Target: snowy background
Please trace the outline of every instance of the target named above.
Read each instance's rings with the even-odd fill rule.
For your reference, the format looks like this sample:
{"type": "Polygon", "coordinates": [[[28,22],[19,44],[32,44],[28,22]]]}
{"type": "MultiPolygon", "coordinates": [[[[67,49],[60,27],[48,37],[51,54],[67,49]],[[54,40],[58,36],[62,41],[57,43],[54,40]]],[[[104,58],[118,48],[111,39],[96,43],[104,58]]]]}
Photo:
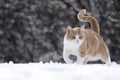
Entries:
{"type": "MultiPolygon", "coordinates": [[[[120,15],[120,0],[0,0],[0,80],[108,80],[120,80],[120,64],[119,66],[120,60],[120,15]],[[87,28],[91,28],[90,27],[88,23],[83,23],[77,20],[77,13],[82,9],[86,9],[88,12],[90,14],[96,18],[100,24],[101,31],[100,32],[101,35],[105,41],[109,48],[112,62],[113,61],[115,61],[112,65],[108,66],[104,64],[96,64],[80,65],[74,64],[68,65],[70,64],[65,64],[63,58],[62,59],[63,45],[63,38],[66,30],[66,26],[70,25],[71,26],[73,27],[78,26],[85,24],[87,28]]],[[[73,55],[71,58],[75,58],[73,55]]]]}
{"type": "Polygon", "coordinates": [[[89,24],[85,23],[83,23],[77,20],[77,13],[82,9],[86,9],[88,12],[90,14],[96,18],[100,24],[101,31],[101,35],[107,44],[109,48],[112,61],[117,61],[115,62],[120,63],[120,15],[120,0],[101,0],[103,1],[97,0],[46,0],[0,0],[0,63],[5,63],[11,61],[15,63],[21,63],[38,62],[42,61],[44,62],[48,62],[51,60],[55,62],[60,62],[64,63],[63,58],[62,60],[63,44],[63,38],[66,30],[66,26],[70,25],[70,26],[74,27],[76,26],[80,26],[84,24],[86,25],[86,28],[90,28],[89,24]]]}
{"type": "Polygon", "coordinates": [[[0,80],[120,80],[120,65],[118,65],[114,63],[110,66],[107,66],[103,64],[97,64],[81,65],[73,64],[69,65],[69,64],[56,63],[50,62],[52,63],[47,63],[43,64],[41,61],[41,63],[37,63],[21,64],[13,64],[11,61],[8,65],[8,63],[0,64],[0,80]]]}

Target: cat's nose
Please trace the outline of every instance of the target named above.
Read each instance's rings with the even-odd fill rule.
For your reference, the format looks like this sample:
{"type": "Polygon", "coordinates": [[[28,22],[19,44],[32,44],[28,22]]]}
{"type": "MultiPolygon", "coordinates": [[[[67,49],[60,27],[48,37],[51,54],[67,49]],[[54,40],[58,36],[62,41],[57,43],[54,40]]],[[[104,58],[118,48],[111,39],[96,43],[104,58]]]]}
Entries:
{"type": "Polygon", "coordinates": [[[75,41],[78,43],[79,43],[79,40],[75,41]]]}
{"type": "Polygon", "coordinates": [[[79,39],[79,35],[76,35],[76,39],[79,39]]]}

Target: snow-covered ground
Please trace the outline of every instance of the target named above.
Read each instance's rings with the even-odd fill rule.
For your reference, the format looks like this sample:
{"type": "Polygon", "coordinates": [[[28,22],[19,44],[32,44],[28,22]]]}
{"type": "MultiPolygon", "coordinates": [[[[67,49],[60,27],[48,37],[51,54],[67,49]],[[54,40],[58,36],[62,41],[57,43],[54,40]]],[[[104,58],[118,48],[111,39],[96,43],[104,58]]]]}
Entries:
{"type": "Polygon", "coordinates": [[[107,66],[104,64],[95,64],[83,65],[73,64],[69,65],[71,64],[54,63],[44,63],[46,64],[41,63],[37,63],[21,64],[13,64],[12,62],[8,64],[6,63],[0,64],[0,80],[120,80],[120,65],[116,64],[112,64],[111,66],[107,66]]]}

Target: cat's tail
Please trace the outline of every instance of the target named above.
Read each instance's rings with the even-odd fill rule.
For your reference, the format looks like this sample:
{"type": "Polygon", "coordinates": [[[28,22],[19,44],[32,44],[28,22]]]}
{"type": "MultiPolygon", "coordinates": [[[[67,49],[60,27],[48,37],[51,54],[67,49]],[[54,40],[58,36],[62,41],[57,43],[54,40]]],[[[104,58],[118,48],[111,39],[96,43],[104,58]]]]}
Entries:
{"type": "Polygon", "coordinates": [[[86,9],[84,9],[80,11],[77,16],[78,19],[83,22],[89,22],[91,26],[91,29],[96,32],[99,33],[100,29],[99,30],[99,25],[97,21],[94,17],[90,16],[85,16],[86,12],[86,9]]]}

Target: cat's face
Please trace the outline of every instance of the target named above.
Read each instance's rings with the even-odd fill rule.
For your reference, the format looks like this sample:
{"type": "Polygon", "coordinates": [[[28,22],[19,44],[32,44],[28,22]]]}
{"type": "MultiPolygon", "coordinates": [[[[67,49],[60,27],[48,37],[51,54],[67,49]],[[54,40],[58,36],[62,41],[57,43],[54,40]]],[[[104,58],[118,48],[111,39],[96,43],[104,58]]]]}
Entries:
{"type": "Polygon", "coordinates": [[[68,25],[65,37],[66,39],[67,40],[74,43],[81,44],[83,41],[83,30],[82,32],[83,28],[84,27],[78,28],[80,27],[73,28],[69,26],[68,25]]]}

